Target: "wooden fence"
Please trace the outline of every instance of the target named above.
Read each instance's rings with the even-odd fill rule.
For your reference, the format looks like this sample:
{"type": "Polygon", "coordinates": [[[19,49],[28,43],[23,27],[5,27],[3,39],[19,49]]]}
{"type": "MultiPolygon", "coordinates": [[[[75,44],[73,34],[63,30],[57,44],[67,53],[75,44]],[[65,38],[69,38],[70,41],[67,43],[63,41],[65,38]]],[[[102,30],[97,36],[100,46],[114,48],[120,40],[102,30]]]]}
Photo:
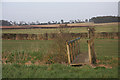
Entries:
{"type": "Polygon", "coordinates": [[[88,53],[84,54],[86,53],[81,52],[80,47],[80,37],[70,41],[66,42],[67,48],[68,62],[70,65],[79,65],[88,63],[93,64],[97,63],[96,62],[96,55],[94,50],[94,46],[95,32],[94,28],[88,28],[88,39],[90,40],[87,40],[88,46],[88,53]],[[87,59],[88,59],[88,62],[84,61],[87,59]]]}
{"type": "Polygon", "coordinates": [[[77,54],[78,56],[80,52],[80,48],[79,41],[80,43],[80,38],[81,37],[77,38],[66,43],[67,47],[68,61],[68,62],[70,65],[73,61],[77,56],[77,54]]]}

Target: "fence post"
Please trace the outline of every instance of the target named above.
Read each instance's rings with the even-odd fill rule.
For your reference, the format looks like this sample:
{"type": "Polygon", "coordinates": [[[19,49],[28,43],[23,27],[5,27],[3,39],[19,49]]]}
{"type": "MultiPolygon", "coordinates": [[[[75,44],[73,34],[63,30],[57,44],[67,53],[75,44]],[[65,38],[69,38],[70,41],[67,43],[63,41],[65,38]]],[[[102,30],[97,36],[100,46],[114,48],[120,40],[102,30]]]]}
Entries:
{"type": "Polygon", "coordinates": [[[75,57],[75,42],[73,42],[73,57],[75,60],[76,55],[75,57]]]}
{"type": "Polygon", "coordinates": [[[67,47],[67,51],[68,57],[68,63],[70,64],[71,63],[70,59],[70,55],[69,46],[66,42],[67,47]]]}
{"type": "Polygon", "coordinates": [[[96,64],[96,55],[94,49],[94,44],[95,32],[94,33],[95,29],[93,28],[89,28],[88,26],[88,36],[89,34],[88,38],[89,36],[88,45],[88,51],[90,63],[94,64],[95,62],[96,64]]]}
{"type": "Polygon", "coordinates": [[[91,45],[89,41],[88,42],[88,49],[89,59],[90,63],[92,63],[91,52],[91,47],[90,49],[91,45]]]}
{"type": "Polygon", "coordinates": [[[70,55],[72,62],[73,60],[73,48],[72,50],[73,46],[71,42],[70,44],[70,51],[71,51],[70,55]]]}

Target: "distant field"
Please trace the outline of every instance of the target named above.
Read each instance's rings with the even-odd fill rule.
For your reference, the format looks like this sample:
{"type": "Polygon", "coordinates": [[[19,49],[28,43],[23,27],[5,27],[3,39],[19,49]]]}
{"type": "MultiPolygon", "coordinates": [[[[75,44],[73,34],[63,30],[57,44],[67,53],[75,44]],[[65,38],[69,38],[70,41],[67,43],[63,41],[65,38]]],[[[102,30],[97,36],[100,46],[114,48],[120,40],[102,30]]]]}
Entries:
{"type": "MultiPolygon", "coordinates": [[[[35,63],[36,60],[40,60],[41,61],[43,55],[45,54],[49,54],[49,52],[47,50],[52,46],[50,45],[54,42],[51,40],[52,41],[44,40],[3,40],[3,50],[2,52],[5,56],[5,54],[9,54],[10,52],[14,53],[11,55],[11,58],[13,61],[12,56],[15,54],[20,54],[19,51],[23,53],[21,54],[29,54],[28,60],[27,61],[31,61],[32,63],[32,65],[27,66],[23,64],[25,61],[21,62],[22,64],[22,65],[14,63],[10,64],[3,64],[3,78],[114,78],[118,77],[118,40],[116,39],[96,39],[95,42],[95,51],[97,55],[97,59],[101,61],[97,64],[104,64],[108,66],[112,67],[112,69],[108,68],[102,67],[93,68],[87,65],[80,67],[74,67],[63,64],[59,64],[43,65],[42,63],[42,66],[40,61],[40,65],[36,66],[35,63]],[[34,57],[36,56],[36,58],[35,59],[31,59],[34,58],[34,57]]],[[[83,47],[86,52],[87,49],[87,45],[86,40],[83,39],[81,42],[81,46],[83,47]]]]}
{"type": "MultiPolygon", "coordinates": [[[[58,29],[54,28],[56,29],[11,29],[7,30],[9,29],[6,30],[2,30],[2,33],[9,33],[24,34],[36,34],[51,33],[57,33],[58,31],[58,29]]],[[[98,24],[91,24],[89,25],[94,25],[96,30],[96,32],[118,32],[118,23],[102,23],[98,24]]],[[[66,31],[72,33],[81,33],[88,32],[87,29],[87,27],[78,27],[74,28],[65,28],[66,31]]],[[[73,24],[77,26],[80,24],[73,24]]],[[[85,23],[83,24],[81,25],[85,25],[85,23]]],[[[73,25],[72,23],[71,26],[73,25]]],[[[86,24],[86,26],[87,25],[89,24],[86,24]]]]}

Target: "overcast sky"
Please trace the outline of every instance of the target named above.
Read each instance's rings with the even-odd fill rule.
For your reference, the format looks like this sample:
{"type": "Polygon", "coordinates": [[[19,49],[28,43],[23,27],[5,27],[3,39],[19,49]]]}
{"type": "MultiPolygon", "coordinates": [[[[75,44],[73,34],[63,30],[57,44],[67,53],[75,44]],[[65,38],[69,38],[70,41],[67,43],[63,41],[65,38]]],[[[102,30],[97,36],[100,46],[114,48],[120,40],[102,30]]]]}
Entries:
{"type": "Polygon", "coordinates": [[[60,21],[62,19],[66,21],[78,19],[85,20],[83,19],[88,19],[94,16],[102,16],[106,15],[107,16],[114,15],[118,15],[118,3],[116,2],[70,2],[72,3],[68,2],[45,2],[47,3],[43,2],[3,2],[2,6],[3,12],[2,10],[3,18],[4,20],[21,21],[25,21],[29,22],[36,21],[44,22],[53,21],[60,21]]]}

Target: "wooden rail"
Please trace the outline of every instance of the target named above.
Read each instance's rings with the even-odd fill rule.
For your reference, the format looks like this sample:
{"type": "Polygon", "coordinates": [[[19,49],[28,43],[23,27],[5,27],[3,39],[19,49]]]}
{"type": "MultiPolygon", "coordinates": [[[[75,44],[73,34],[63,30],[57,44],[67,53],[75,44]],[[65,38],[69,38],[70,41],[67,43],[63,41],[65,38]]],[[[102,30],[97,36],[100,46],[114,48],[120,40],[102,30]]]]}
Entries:
{"type": "Polygon", "coordinates": [[[75,41],[81,39],[79,38],[81,37],[77,38],[66,43],[68,43],[69,44],[75,42],[75,41]]]}

